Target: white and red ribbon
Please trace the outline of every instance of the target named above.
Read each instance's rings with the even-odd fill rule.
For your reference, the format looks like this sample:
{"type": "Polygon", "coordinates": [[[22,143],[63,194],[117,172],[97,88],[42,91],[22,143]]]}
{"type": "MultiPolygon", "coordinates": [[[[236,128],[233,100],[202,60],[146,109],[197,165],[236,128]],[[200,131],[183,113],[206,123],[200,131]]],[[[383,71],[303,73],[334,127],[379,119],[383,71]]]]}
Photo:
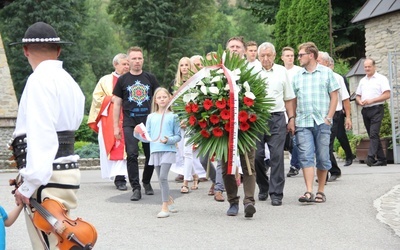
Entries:
{"type": "Polygon", "coordinates": [[[239,126],[238,121],[239,106],[238,95],[238,89],[236,86],[236,81],[233,81],[234,77],[232,72],[222,64],[219,65],[209,66],[202,69],[195,74],[183,84],[180,87],[174,94],[167,106],[166,110],[181,96],[191,88],[195,87],[198,82],[208,75],[210,70],[222,68],[223,70],[229,86],[230,106],[230,127],[229,140],[228,153],[227,174],[235,175],[237,166],[237,160],[238,152],[237,154],[238,144],[238,130],[239,126]]]}

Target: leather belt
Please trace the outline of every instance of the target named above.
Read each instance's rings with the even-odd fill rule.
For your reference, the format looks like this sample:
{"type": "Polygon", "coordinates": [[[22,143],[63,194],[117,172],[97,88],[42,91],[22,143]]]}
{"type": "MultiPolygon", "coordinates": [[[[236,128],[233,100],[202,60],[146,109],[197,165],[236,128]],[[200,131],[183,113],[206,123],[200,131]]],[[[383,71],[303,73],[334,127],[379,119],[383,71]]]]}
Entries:
{"type": "Polygon", "coordinates": [[[377,108],[381,108],[385,105],[381,104],[377,104],[379,105],[376,105],[368,107],[363,107],[363,109],[370,109],[377,108]]]}
{"type": "Polygon", "coordinates": [[[74,154],[74,148],[75,136],[75,132],[73,131],[58,131],[57,134],[59,143],[59,147],[56,155],[55,158],[56,159],[60,157],[72,155],[74,154]]]}
{"type": "MultiPolygon", "coordinates": [[[[15,138],[15,139],[9,142],[9,147],[13,152],[13,156],[8,160],[14,160],[15,162],[11,164],[19,169],[26,167],[26,163],[27,141],[26,134],[25,134],[15,138]]],[[[59,147],[55,159],[65,156],[73,155],[74,153],[75,131],[58,131],[57,135],[59,143],[59,147]]],[[[71,164],[69,164],[66,169],[70,169],[71,164]]],[[[75,165],[74,168],[78,168],[75,165]]],[[[53,170],[59,170],[58,168],[53,170]]],[[[63,164],[58,164],[61,165],[63,164]]]]}
{"type": "Polygon", "coordinates": [[[65,170],[75,169],[79,169],[79,164],[77,162],[73,162],[71,163],[53,163],[53,169],[54,171],[65,170]]]}

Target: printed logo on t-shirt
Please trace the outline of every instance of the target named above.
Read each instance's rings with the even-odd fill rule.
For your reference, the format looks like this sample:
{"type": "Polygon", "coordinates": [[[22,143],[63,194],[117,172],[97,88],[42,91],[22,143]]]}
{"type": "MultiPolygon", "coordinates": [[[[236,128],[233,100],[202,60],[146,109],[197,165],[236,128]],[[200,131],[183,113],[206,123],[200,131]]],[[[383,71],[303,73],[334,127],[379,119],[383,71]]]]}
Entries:
{"type": "Polygon", "coordinates": [[[139,107],[143,105],[143,102],[148,101],[150,100],[149,93],[149,88],[151,88],[147,85],[142,84],[139,80],[136,80],[134,84],[132,86],[128,86],[126,90],[130,93],[128,98],[129,102],[136,102],[139,107]]]}

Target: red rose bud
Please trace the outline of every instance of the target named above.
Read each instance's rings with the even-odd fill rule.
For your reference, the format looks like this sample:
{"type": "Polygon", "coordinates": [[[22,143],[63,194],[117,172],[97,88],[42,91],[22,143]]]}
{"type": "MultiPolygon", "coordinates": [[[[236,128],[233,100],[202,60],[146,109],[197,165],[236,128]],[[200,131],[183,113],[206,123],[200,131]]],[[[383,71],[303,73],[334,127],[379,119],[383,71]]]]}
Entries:
{"type": "Polygon", "coordinates": [[[185,107],[185,109],[187,113],[191,113],[192,111],[191,105],[189,102],[185,107]]]}
{"type": "Polygon", "coordinates": [[[192,102],[191,107],[192,112],[196,113],[197,111],[198,113],[199,107],[197,104],[193,103],[192,102]]]}
{"type": "Polygon", "coordinates": [[[250,114],[249,119],[250,122],[254,123],[257,119],[257,115],[255,114],[250,114]]]}
{"type": "Polygon", "coordinates": [[[254,102],[255,101],[247,97],[243,97],[245,98],[243,100],[245,105],[249,107],[252,106],[253,106],[254,102]]]}
{"type": "Polygon", "coordinates": [[[240,130],[243,131],[247,131],[250,127],[250,125],[246,122],[240,122],[239,127],[240,130]]]}
{"type": "Polygon", "coordinates": [[[217,127],[212,130],[213,134],[215,137],[219,137],[223,136],[223,132],[222,129],[221,129],[218,127],[217,127]]]}
{"type": "Polygon", "coordinates": [[[224,98],[220,100],[215,101],[217,102],[215,103],[217,108],[221,110],[225,108],[227,104],[225,99],[224,98]]]}
{"type": "Polygon", "coordinates": [[[224,125],[224,129],[229,133],[230,131],[230,123],[228,122],[224,125]]]}
{"type": "Polygon", "coordinates": [[[204,130],[200,130],[202,131],[200,132],[203,137],[208,138],[210,137],[210,133],[207,131],[203,129],[204,130]]]}
{"type": "Polygon", "coordinates": [[[220,114],[220,115],[223,120],[229,120],[230,116],[230,114],[229,110],[225,109],[221,111],[220,114]]]}
{"type": "Polygon", "coordinates": [[[216,115],[211,115],[209,119],[210,122],[214,125],[218,123],[219,123],[220,120],[218,116],[216,115]]]}
{"type": "Polygon", "coordinates": [[[206,120],[200,120],[198,123],[201,129],[202,128],[203,129],[207,127],[207,123],[206,120]]]}
{"type": "Polygon", "coordinates": [[[189,119],[189,123],[192,127],[193,126],[196,124],[197,120],[195,116],[193,115],[192,116],[191,115],[189,119]]]}
{"type": "Polygon", "coordinates": [[[240,111],[239,113],[239,117],[238,117],[240,122],[246,122],[248,118],[248,113],[245,111],[240,111]]]}
{"type": "Polygon", "coordinates": [[[212,100],[208,99],[205,99],[203,105],[203,106],[205,110],[209,110],[213,105],[213,104],[212,100]]]}

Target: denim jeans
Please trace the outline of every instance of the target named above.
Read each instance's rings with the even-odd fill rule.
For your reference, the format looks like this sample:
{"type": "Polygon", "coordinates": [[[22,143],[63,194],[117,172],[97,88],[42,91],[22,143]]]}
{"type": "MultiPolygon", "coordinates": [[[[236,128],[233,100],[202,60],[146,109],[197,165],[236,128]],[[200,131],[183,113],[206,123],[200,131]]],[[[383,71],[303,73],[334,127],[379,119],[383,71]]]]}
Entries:
{"type": "Polygon", "coordinates": [[[315,167],[321,170],[329,170],[331,167],[331,163],[329,153],[329,146],[331,130],[331,126],[324,123],[319,125],[314,122],[314,127],[296,127],[296,139],[299,155],[300,168],[315,167]]]}

